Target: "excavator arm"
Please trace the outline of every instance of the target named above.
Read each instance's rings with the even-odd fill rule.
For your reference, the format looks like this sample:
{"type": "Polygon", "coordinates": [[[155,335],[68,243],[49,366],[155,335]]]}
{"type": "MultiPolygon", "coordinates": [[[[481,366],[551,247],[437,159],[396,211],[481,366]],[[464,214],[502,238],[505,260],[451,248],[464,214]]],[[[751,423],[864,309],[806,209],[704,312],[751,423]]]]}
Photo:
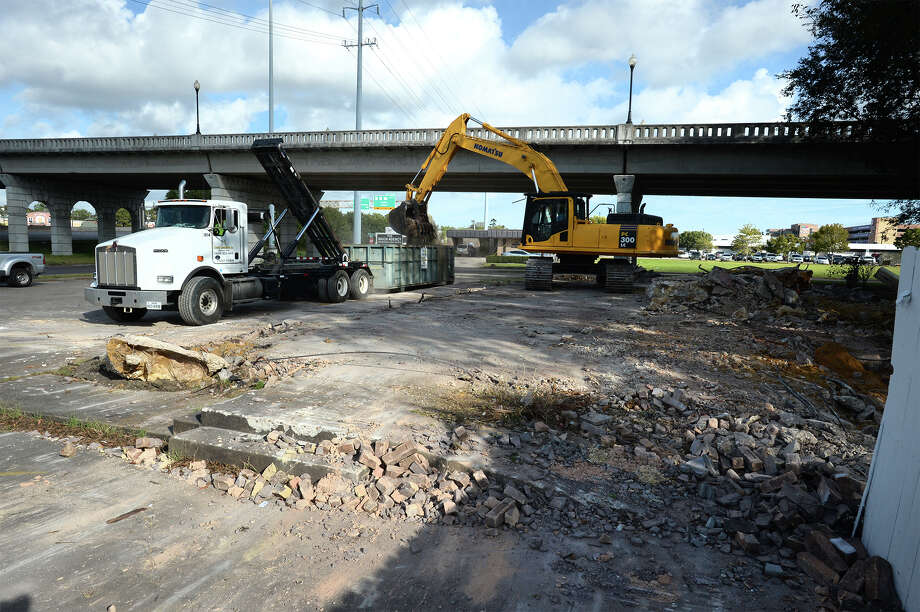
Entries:
{"type": "Polygon", "coordinates": [[[497,129],[486,123],[476,121],[486,130],[502,139],[497,140],[475,137],[467,134],[467,123],[472,117],[465,113],[455,119],[447,128],[439,141],[424,162],[411,183],[407,185],[406,200],[389,213],[390,225],[398,232],[407,236],[410,243],[421,244],[432,242],[436,238],[433,224],[427,212],[427,204],[432,192],[446,173],[450,163],[458,151],[462,149],[508,164],[518,169],[532,180],[537,192],[552,192],[567,191],[566,185],[555,166],[546,156],[530,147],[527,143],[497,129]]]}

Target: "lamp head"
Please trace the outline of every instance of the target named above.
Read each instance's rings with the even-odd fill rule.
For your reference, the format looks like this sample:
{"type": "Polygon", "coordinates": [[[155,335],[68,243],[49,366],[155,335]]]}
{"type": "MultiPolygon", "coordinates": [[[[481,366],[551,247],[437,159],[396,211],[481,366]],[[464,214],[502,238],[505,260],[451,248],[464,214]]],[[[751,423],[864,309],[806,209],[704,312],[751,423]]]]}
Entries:
{"type": "Polygon", "coordinates": [[[630,68],[634,68],[636,66],[637,60],[634,54],[631,54],[631,55],[628,61],[630,68]]]}
{"type": "Polygon", "coordinates": [[[195,80],[194,83],[194,88],[197,93],[200,89],[200,84],[198,80],[195,80]]]}

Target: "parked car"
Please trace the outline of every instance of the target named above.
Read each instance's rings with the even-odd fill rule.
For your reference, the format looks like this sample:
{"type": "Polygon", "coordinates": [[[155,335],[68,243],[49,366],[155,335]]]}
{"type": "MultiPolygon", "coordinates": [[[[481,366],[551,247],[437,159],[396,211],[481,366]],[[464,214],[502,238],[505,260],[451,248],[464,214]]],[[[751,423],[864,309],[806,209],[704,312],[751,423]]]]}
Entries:
{"type": "Polygon", "coordinates": [[[793,263],[803,263],[804,259],[802,255],[796,254],[794,254],[790,256],[790,262],[793,263]]]}
{"type": "Polygon", "coordinates": [[[677,256],[678,258],[683,259],[690,259],[692,255],[688,252],[684,251],[685,252],[679,252],[677,256]]]}
{"type": "Polygon", "coordinates": [[[828,257],[824,255],[820,255],[815,258],[815,263],[818,264],[825,265],[829,265],[830,261],[828,257]]]}
{"type": "Polygon", "coordinates": [[[701,253],[698,251],[696,251],[695,250],[690,252],[690,259],[693,260],[699,260],[703,258],[701,253]]]}
{"type": "Polygon", "coordinates": [[[529,257],[551,257],[554,255],[547,253],[532,253],[522,249],[518,248],[514,248],[506,250],[502,254],[502,256],[529,257]]]}
{"type": "Polygon", "coordinates": [[[758,254],[755,254],[750,257],[750,261],[755,263],[759,263],[764,261],[764,259],[762,255],[758,254]]]}
{"type": "Polygon", "coordinates": [[[719,258],[720,261],[732,261],[733,259],[732,255],[728,253],[722,253],[719,258]]]}
{"type": "Polygon", "coordinates": [[[859,257],[859,263],[864,264],[875,265],[877,262],[874,256],[869,255],[866,255],[859,257]]]}
{"type": "Polygon", "coordinates": [[[32,284],[35,277],[43,273],[45,264],[44,255],[31,253],[0,253],[0,281],[5,281],[10,287],[27,287],[32,284]]]}
{"type": "Polygon", "coordinates": [[[714,261],[718,259],[718,254],[714,253],[710,253],[706,255],[706,260],[710,261],[714,261]]]}

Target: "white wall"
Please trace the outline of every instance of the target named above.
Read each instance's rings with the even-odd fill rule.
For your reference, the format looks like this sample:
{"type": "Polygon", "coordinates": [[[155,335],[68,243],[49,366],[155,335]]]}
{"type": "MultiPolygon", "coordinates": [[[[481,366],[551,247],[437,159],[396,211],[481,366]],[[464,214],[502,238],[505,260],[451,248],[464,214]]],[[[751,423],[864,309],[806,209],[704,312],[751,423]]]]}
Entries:
{"type": "Polygon", "coordinates": [[[892,364],[894,369],[865,495],[865,517],[862,540],[870,554],[885,557],[893,567],[895,583],[904,608],[910,612],[920,612],[920,253],[917,248],[909,247],[903,253],[892,353],[892,364]]]}

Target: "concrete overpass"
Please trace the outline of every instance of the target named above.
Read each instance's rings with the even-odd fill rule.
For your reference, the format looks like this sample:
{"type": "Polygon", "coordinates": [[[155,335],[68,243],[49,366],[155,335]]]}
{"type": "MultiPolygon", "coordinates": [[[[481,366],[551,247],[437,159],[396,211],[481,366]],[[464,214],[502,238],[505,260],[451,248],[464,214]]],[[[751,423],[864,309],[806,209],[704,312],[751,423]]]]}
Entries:
{"type": "MultiPolygon", "coordinates": [[[[508,132],[531,143],[553,160],[572,190],[593,193],[613,193],[613,174],[637,178],[618,182],[618,200],[637,206],[643,194],[717,196],[855,198],[920,198],[918,140],[890,143],[859,135],[859,125],[844,123],[834,124],[832,137],[812,137],[798,124],[734,124],[546,126],[503,128],[508,132]]],[[[0,140],[0,184],[7,188],[11,250],[28,250],[25,210],[32,201],[46,202],[58,224],[53,233],[53,252],[69,253],[69,214],[74,201],[85,200],[93,205],[99,217],[99,239],[114,236],[114,212],[125,206],[140,227],[142,202],[147,189],[169,189],[185,178],[191,188],[212,188],[212,197],[239,199],[258,209],[280,200],[248,148],[253,140],[269,134],[212,135],[0,140]]],[[[400,190],[409,181],[442,133],[439,129],[283,132],[285,147],[306,181],[317,190],[400,190]]],[[[446,191],[532,192],[534,186],[525,176],[505,164],[461,150],[438,189],[446,191]]],[[[490,139],[488,133],[473,128],[472,134],[490,139]]],[[[282,235],[297,231],[289,226],[282,235]]]]}

